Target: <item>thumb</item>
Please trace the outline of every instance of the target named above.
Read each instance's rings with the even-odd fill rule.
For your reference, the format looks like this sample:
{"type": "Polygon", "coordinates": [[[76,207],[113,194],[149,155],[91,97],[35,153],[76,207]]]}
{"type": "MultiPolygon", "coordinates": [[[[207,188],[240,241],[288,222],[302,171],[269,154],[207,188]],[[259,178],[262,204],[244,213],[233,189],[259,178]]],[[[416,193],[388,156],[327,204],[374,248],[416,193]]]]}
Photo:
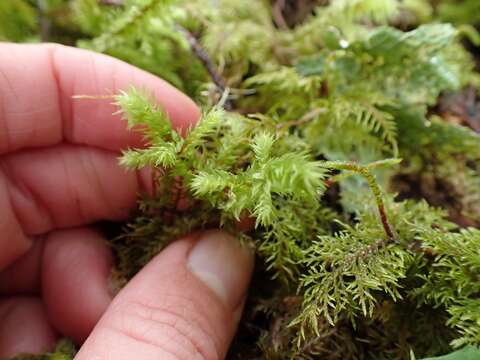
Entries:
{"type": "Polygon", "coordinates": [[[253,267],[253,257],[249,250],[242,246],[231,236],[223,232],[215,230],[174,242],[156,257],[139,273],[130,282],[115,298],[77,355],[76,360],[148,360],[152,359],[177,360],[209,360],[224,359],[239,320],[253,267]]]}

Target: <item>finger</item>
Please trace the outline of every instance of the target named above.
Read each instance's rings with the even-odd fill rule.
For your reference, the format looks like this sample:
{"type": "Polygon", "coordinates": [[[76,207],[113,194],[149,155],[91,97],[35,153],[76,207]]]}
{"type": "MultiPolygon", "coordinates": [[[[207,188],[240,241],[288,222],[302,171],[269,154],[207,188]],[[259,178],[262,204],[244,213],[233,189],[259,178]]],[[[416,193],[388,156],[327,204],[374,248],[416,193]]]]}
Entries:
{"type": "Polygon", "coordinates": [[[44,243],[43,238],[38,238],[33,241],[33,247],[23,256],[17,260],[10,266],[0,273],[0,295],[29,295],[38,294],[40,290],[40,285],[41,261],[43,254],[44,243]]]}
{"type": "Polygon", "coordinates": [[[5,156],[0,159],[0,207],[5,215],[0,220],[0,270],[4,269],[28,251],[31,244],[29,235],[45,233],[55,228],[75,226],[92,222],[101,219],[117,220],[127,217],[129,210],[135,206],[137,193],[140,189],[140,176],[133,172],[126,172],[118,166],[117,155],[106,150],[70,145],[60,145],[55,147],[36,150],[29,150],[5,156]]]}
{"type": "Polygon", "coordinates": [[[4,174],[0,170],[0,207],[1,211],[0,222],[0,271],[4,269],[28,251],[31,245],[31,239],[25,235],[21,226],[17,219],[17,216],[14,209],[11,205],[11,201],[10,194],[8,190],[7,180],[4,174]]]}
{"type": "Polygon", "coordinates": [[[112,260],[110,252],[104,240],[97,232],[85,228],[51,233],[47,241],[36,239],[32,248],[25,256],[21,258],[0,274],[0,293],[11,295],[39,292],[42,277],[44,301],[52,322],[60,332],[67,335],[80,343],[84,340],[100,317],[110,301],[108,282],[112,260]],[[48,246],[43,245],[46,241],[48,246]],[[43,271],[41,266],[43,262],[43,271]]]}
{"type": "Polygon", "coordinates": [[[16,215],[11,221],[0,225],[0,229],[11,228],[9,238],[0,237],[1,252],[7,252],[10,248],[21,245],[12,234],[22,228],[18,236],[22,237],[22,231],[28,235],[44,233],[54,228],[75,226],[92,222],[100,219],[117,220],[127,217],[130,209],[135,206],[138,192],[141,188],[141,178],[134,172],[128,172],[118,166],[118,156],[112,152],[100,149],[70,145],[61,145],[50,148],[25,151],[6,156],[0,160],[0,175],[7,179],[4,186],[9,194],[0,205],[0,209],[8,209],[16,215]]]}
{"type": "Polygon", "coordinates": [[[176,128],[185,128],[196,122],[200,112],[192,101],[165,81],[125,63],[107,56],[79,49],[50,44],[44,45],[21,45],[0,43],[0,51],[2,58],[0,65],[0,154],[25,148],[54,145],[64,141],[95,146],[111,150],[115,150],[140,144],[140,138],[138,134],[126,131],[126,123],[111,114],[116,110],[109,100],[99,101],[73,100],[72,95],[112,95],[133,85],[152,92],[176,128]]]}
{"type": "Polygon", "coordinates": [[[252,270],[253,264],[251,253],[248,249],[241,247],[235,239],[219,231],[210,231],[201,235],[197,242],[193,237],[175,242],[146,266],[116,297],[76,357],[77,360],[96,359],[112,360],[135,359],[141,360],[158,359],[174,360],[179,359],[223,359],[235,330],[252,270]]]}
{"type": "Polygon", "coordinates": [[[83,228],[52,232],[46,240],[42,265],[42,293],[45,307],[52,325],[63,335],[73,339],[79,343],[83,342],[95,325],[111,301],[111,297],[108,286],[108,280],[111,272],[112,258],[104,238],[95,231],[83,228]]]}
{"type": "Polygon", "coordinates": [[[0,301],[0,359],[8,359],[20,353],[41,353],[52,350],[56,341],[56,333],[49,324],[47,318],[42,302],[36,298],[24,298],[18,297],[0,301]]]}

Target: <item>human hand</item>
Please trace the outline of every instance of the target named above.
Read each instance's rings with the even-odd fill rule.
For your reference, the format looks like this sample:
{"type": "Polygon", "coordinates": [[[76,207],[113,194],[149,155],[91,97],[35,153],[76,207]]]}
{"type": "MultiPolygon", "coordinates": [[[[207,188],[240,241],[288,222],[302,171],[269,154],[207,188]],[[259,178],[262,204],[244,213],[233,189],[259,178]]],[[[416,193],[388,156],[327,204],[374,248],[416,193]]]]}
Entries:
{"type": "Polygon", "coordinates": [[[197,120],[199,111],[192,101],[164,81],[115,59],[77,49],[53,45],[24,45],[0,44],[0,360],[22,352],[40,352],[50,349],[59,337],[66,336],[83,345],[76,358],[80,360],[106,359],[223,359],[239,320],[253,264],[251,255],[228,235],[217,230],[191,236],[175,242],[149,263],[112,301],[108,288],[108,279],[112,263],[111,255],[102,236],[87,226],[98,220],[122,220],[136,204],[136,195],[147,182],[142,173],[126,172],[116,164],[120,149],[141,145],[141,135],[126,130],[126,123],[112,114],[116,109],[107,101],[74,101],[71,96],[81,94],[113,94],[132,85],[145,88],[154,94],[176,128],[186,128],[197,120]]]}

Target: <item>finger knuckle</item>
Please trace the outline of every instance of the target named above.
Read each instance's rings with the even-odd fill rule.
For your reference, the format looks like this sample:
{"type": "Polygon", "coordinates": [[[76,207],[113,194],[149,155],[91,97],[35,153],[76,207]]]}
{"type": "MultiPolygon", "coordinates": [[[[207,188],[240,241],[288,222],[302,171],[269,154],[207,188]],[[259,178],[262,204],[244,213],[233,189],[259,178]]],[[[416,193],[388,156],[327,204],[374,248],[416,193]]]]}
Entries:
{"type": "Polygon", "coordinates": [[[135,302],[126,302],[115,304],[113,321],[108,325],[123,336],[141,343],[152,346],[169,355],[172,360],[219,360],[219,353],[212,335],[198,318],[198,314],[194,314],[187,306],[182,306],[183,299],[174,306],[166,304],[161,306],[135,302]]]}

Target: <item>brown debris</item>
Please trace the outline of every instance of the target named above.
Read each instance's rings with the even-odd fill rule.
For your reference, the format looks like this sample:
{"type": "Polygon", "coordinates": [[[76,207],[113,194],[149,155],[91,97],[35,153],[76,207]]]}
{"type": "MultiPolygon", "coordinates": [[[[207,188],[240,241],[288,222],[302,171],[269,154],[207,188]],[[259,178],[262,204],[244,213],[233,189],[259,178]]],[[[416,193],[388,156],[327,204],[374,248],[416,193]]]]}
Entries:
{"type": "Polygon", "coordinates": [[[439,98],[438,112],[441,117],[447,121],[455,124],[467,126],[471,128],[478,133],[480,133],[480,100],[474,87],[470,86],[460,92],[451,94],[445,94],[439,98]]]}
{"type": "Polygon", "coordinates": [[[328,0],[274,0],[272,6],[272,15],[275,25],[280,29],[284,30],[292,28],[301,23],[312,13],[315,7],[327,4],[328,0]]]}
{"type": "Polygon", "coordinates": [[[462,194],[458,194],[458,190],[450,183],[447,180],[435,175],[433,171],[429,170],[418,173],[410,174],[400,174],[394,177],[391,185],[393,189],[399,193],[399,200],[410,198],[417,199],[425,199],[430,205],[443,208],[448,211],[450,221],[454,222],[461,227],[479,226],[476,221],[470,218],[463,213],[463,207],[461,202],[462,194]]]}

